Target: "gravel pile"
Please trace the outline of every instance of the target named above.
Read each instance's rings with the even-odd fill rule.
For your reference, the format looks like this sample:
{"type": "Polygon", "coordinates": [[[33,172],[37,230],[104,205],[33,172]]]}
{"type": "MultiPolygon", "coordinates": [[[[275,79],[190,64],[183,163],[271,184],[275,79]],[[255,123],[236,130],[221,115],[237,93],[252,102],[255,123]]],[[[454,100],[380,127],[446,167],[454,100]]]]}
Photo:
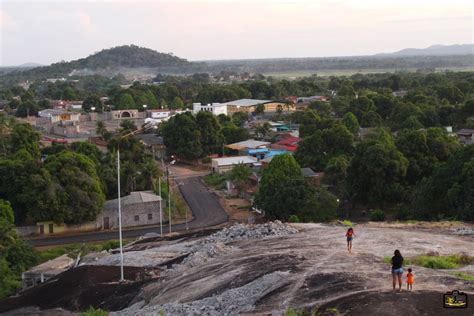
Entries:
{"type": "Polygon", "coordinates": [[[474,229],[467,227],[460,227],[458,228],[452,229],[452,232],[457,235],[474,235],[474,229]]]}
{"type": "Polygon", "coordinates": [[[208,243],[209,242],[214,243],[219,242],[226,243],[234,241],[247,239],[252,238],[261,238],[269,236],[279,236],[293,234],[299,231],[295,228],[290,226],[279,221],[274,221],[263,224],[255,225],[235,224],[229,228],[225,228],[204,239],[204,242],[208,243]]]}
{"type": "MultiPolygon", "coordinates": [[[[181,268],[194,266],[204,264],[208,259],[225,253],[231,250],[233,248],[225,244],[235,241],[253,238],[260,238],[272,236],[282,236],[297,233],[298,230],[288,225],[284,224],[278,221],[268,223],[256,225],[236,224],[228,228],[225,228],[195,243],[189,250],[190,254],[181,264],[181,268]]],[[[177,268],[177,265],[172,268],[177,268]]]]}
{"type": "Polygon", "coordinates": [[[288,280],[289,272],[274,272],[263,276],[241,287],[227,290],[221,294],[188,303],[170,303],[159,305],[144,306],[144,302],[140,302],[116,313],[111,313],[111,315],[184,315],[237,315],[243,312],[252,311],[256,302],[270,292],[278,288],[288,280]]]}

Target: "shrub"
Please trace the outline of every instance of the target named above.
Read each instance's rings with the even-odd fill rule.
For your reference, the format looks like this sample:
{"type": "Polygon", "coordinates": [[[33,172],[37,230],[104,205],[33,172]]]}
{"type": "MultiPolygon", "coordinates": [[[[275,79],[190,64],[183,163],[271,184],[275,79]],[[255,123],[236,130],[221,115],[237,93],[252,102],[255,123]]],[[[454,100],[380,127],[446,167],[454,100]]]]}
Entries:
{"type": "Polygon", "coordinates": [[[459,272],[455,272],[454,275],[455,276],[460,279],[467,281],[474,281],[474,275],[466,274],[468,273],[459,272]]]}
{"type": "Polygon", "coordinates": [[[205,164],[210,164],[212,160],[210,157],[205,157],[203,158],[202,159],[202,163],[205,164]]]}
{"type": "Polygon", "coordinates": [[[439,269],[454,269],[458,268],[460,264],[458,256],[433,256],[421,255],[423,256],[418,256],[413,260],[416,265],[422,266],[426,268],[439,269]]]}
{"type": "Polygon", "coordinates": [[[209,185],[214,187],[218,187],[218,188],[222,187],[225,181],[226,181],[226,177],[223,175],[216,173],[209,175],[204,177],[204,181],[209,185]]]}
{"type": "Polygon", "coordinates": [[[298,216],[296,215],[290,215],[288,219],[289,222],[292,223],[299,223],[301,222],[298,216]]]}
{"type": "Polygon", "coordinates": [[[120,241],[118,240],[110,240],[103,242],[101,245],[103,250],[107,250],[114,249],[120,247],[120,241]]]}
{"type": "Polygon", "coordinates": [[[342,223],[344,225],[350,227],[354,227],[356,224],[352,222],[351,221],[346,219],[347,220],[343,220],[342,223]]]}
{"type": "Polygon", "coordinates": [[[384,221],[385,219],[385,213],[381,210],[375,210],[370,213],[369,217],[371,221],[384,221]]]}
{"type": "Polygon", "coordinates": [[[100,308],[96,309],[92,307],[91,306],[88,310],[80,314],[80,316],[107,316],[108,314],[108,312],[101,309],[100,308]]]}

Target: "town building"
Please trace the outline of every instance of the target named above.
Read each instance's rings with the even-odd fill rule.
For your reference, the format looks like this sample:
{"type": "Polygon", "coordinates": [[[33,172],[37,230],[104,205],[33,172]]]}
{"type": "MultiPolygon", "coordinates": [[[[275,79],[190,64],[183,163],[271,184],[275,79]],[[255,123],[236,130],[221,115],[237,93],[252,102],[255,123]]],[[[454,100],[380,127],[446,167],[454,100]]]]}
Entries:
{"type": "Polygon", "coordinates": [[[248,150],[265,148],[271,144],[270,142],[254,140],[255,139],[248,139],[248,140],[235,143],[226,145],[224,146],[227,148],[238,153],[238,155],[246,155],[248,154],[248,150]]]}
{"type": "Polygon", "coordinates": [[[155,110],[149,110],[147,111],[148,117],[152,118],[153,119],[161,120],[169,118],[171,115],[171,110],[167,109],[157,109],[155,110]]]}
{"type": "Polygon", "coordinates": [[[193,113],[196,114],[202,111],[205,111],[210,112],[216,116],[222,114],[227,115],[227,104],[223,103],[202,104],[200,103],[193,103],[193,113]]]}
{"type": "Polygon", "coordinates": [[[249,167],[251,167],[258,162],[257,158],[249,156],[238,156],[234,157],[214,158],[211,163],[213,173],[217,173],[221,174],[232,170],[235,165],[243,164],[249,167]]]}
{"type": "Polygon", "coordinates": [[[461,143],[467,145],[474,144],[474,129],[462,129],[456,132],[456,133],[460,142],[461,143]]]}
{"type": "MultiPolygon", "coordinates": [[[[132,192],[128,195],[121,198],[122,223],[122,227],[126,228],[129,227],[151,225],[160,223],[160,209],[161,197],[150,191],[138,191],[136,192],[132,192]]],[[[97,226],[103,229],[114,229],[118,228],[118,199],[105,201],[103,212],[97,217],[97,226]]]]}
{"type": "Polygon", "coordinates": [[[138,110],[134,109],[127,109],[125,110],[117,110],[111,111],[112,119],[117,119],[115,120],[124,119],[131,119],[140,118],[138,110]]]}
{"type": "Polygon", "coordinates": [[[44,282],[65,271],[72,267],[74,264],[74,259],[70,258],[67,254],[61,256],[43,263],[32,268],[22,273],[22,289],[24,290],[31,287],[44,282]]]}
{"type": "Polygon", "coordinates": [[[237,112],[245,112],[250,113],[255,112],[256,108],[257,105],[272,102],[272,100],[247,99],[240,99],[238,100],[230,101],[226,103],[225,103],[227,107],[227,112],[229,116],[232,115],[237,112]]]}
{"type": "Polygon", "coordinates": [[[42,118],[48,118],[50,123],[55,124],[53,123],[62,122],[78,122],[80,119],[80,115],[79,113],[71,112],[61,109],[46,109],[38,112],[38,116],[42,118]]]}

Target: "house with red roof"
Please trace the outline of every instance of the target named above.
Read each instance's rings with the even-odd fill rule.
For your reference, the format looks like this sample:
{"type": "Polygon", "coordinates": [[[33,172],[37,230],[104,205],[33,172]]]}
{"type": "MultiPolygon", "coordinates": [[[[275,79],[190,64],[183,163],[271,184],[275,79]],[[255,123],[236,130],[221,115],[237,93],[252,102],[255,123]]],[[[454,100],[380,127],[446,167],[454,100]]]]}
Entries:
{"type": "Polygon", "coordinates": [[[301,139],[297,137],[290,136],[270,145],[270,148],[277,149],[286,150],[292,152],[296,151],[298,144],[301,139]]]}

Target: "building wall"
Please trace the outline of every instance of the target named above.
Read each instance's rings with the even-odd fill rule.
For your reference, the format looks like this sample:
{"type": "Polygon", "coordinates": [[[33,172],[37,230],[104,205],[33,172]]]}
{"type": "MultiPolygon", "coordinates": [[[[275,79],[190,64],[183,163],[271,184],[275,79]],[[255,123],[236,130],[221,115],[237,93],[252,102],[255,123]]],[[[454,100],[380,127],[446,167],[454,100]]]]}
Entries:
{"type": "Polygon", "coordinates": [[[282,111],[285,112],[290,111],[294,111],[296,110],[296,106],[293,104],[288,104],[280,102],[271,102],[265,104],[265,112],[277,112],[279,106],[281,106],[282,111]]]}
{"type": "Polygon", "coordinates": [[[255,111],[256,106],[241,106],[229,105],[228,103],[227,108],[227,112],[229,116],[232,115],[237,112],[244,112],[251,113],[255,111]]]}
{"type": "MultiPolygon", "coordinates": [[[[130,205],[122,205],[122,227],[129,227],[159,224],[160,220],[159,207],[159,202],[150,202],[146,203],[141,203],[130,205]],[[151,219],[148,218],[149,214],[151,214],[151,219]],[[138,216],[138,220],[136,220],[136,216],[138,216]]],[[[97,225],[100,229],[107,229],[104,226],[104,218],[108,218],[109,225],[109,229],[114,229],[118,228],[118,205],[114,205],[110,206],[106,206],[103,212],[98,216],[96,221],[97,225]]],[[[162,208],[165,209],[165,203],[163,202],[162,208]]]]}

